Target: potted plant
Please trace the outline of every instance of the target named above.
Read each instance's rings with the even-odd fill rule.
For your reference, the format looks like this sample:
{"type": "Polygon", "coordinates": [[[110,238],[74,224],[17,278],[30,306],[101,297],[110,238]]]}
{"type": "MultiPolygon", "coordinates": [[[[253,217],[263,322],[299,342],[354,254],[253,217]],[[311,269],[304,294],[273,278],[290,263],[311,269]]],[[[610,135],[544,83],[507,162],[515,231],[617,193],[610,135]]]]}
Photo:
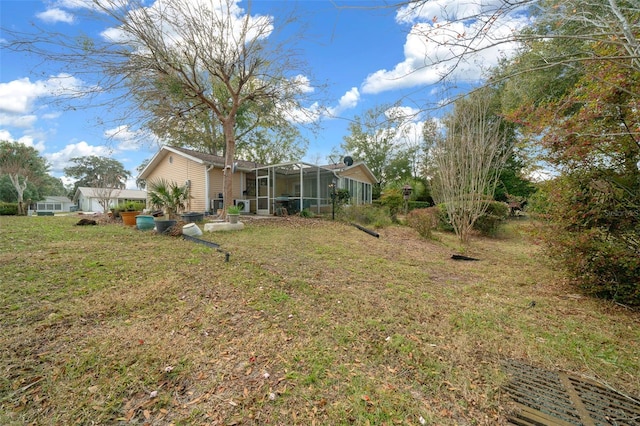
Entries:
{"type": "Polygon", "coordinates": [[[236,206],[229,206],[227,209],[227,215],[229,223],[233,224],[238,223],[239,217],[241,212],[240,207],[236,206]]]}
{"type": "Polygon", "coordinates": [[[177,224],[178,213],[183,210],[189,198],[189,188],[185,185],[179,185],[175,182],[161,178],[156,180],[149,182],[148,189],[148,198],[151,206],[162,210],[164,214],[164,218],[155,218],[156,228],[158,233],[164,233],[171,227],[177,224]]]}
{"type": "Polygon", "coordinates": [[[137,201],[129,201],[120,203],[117,207],[119,214],[123,221],[123,224],[129,226],[136,226],[136,221],[135,217],[141,214],[145,206],[145,203],[137,201]]]}

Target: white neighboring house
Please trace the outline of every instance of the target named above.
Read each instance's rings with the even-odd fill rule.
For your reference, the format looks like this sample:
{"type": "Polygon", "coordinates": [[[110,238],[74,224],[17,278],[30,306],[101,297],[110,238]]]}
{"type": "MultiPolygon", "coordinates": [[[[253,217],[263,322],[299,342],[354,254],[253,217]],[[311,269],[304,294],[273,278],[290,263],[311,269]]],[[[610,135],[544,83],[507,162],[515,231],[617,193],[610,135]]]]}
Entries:
{"type": "Polygon", "coordinates": [[[77,207],[79,211],[88,212],[104,212],[103,208],[100,204],[100,200],[109,194],[109,207],[114,207],[121,202],[134,201],[138,201],[146,203],[147,193],[145,190],[119,189],[110,190],[101,188],[78,187],[74,196],[73,202],[77,207]]]}
{"type": "Polygon", "coordinates": [[[44,200],[39,201],[32,207],[35,207],[36,211],[50,211],[55,213],[60,212],[69,212],[73,209],[70,208],[75,205],[73,203],[69,198],[65,196],[46,196],[44,200]]]}

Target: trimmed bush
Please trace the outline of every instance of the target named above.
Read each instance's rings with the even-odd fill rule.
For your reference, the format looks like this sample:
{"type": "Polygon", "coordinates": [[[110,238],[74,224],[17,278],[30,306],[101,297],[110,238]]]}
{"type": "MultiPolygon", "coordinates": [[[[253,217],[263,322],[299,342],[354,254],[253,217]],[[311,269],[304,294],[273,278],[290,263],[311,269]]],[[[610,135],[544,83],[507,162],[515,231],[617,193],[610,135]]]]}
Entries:
{"type": "Polygon", "coordinates": [[[0,202],[0,215],[17,215],[18,213],[18,203],[14,203],[0,202]]]}
{"type": "Polygon", "coordinates": [[[432,231],[437,228],[440,218],[440,210],[436,207],[417,209],[410,211],[407,215],[407,222],[410,227],[416,230],[421,237],[430,239],[432,236],[432,231]]]}
{"type": "Polygon", "coordinates": [[[433,206],[433,204],[427,201],[417,201],[409,200],[408,203],[408,207],[409,211],[417,209],[426,209],[433,206]]]}

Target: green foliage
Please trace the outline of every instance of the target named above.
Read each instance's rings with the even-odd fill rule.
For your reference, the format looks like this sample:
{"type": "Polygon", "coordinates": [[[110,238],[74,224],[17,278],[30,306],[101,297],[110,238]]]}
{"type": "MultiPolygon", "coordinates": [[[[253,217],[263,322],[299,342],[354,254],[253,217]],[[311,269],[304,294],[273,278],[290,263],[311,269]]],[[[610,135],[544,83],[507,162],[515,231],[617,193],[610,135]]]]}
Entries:
{"type": "MultiPolygon", "coordinates": [[[[502,202],[496,201],[489,202],[486,211],[473,223],[473,229],[483,235],[488,236],[494,236],[498,230],[500,225],[507,219],[509,212],[508,205],[502,202]]],[[[442,231],[449,232],[453,232],[454,230],[448,216],[447,208],[445,203],[439,203],[434,209],[434,216],[438,218],[437,224],[437,228],[442,231]]]]}
{"type": "Polygon", "coordinates": [[[454,232],[454,229],[448,217],[447,207],[445,203],[441,203],[436,206],[438,214],[438,219],[437,228],[442,231],[447,232],[454,232]]]}
{"type": "Polygon", "coordinates": [[[432,236],[432,231],[437,228],[439,220],[440,213],[437,207],[431,207],[429,208],[423,208],[411,210],[407,215],[407,224],[412,228],[416,230],[421,237],[430,239],[432,236]]]}
{"type": "Polygon", "coordinates": [[[404,204],[404,200],[403,195],[401,190],[397,188],[386,189],[381,195],[380,200],[381,205],[387,208],[390,214],[394,216],[401,212],[403,208],[404,204]]]}
{"type": "Polygon", "coordinates": [[[78,187],[107,188],[113,188],[124,189],[126,186],[126,181],[131,175],[119,161],[107,157],[91,156],[73,158],[69,161],[76,164],[74,166],[66,167],[63,172],[68,176],[75,179],[73,191],[74,194],[78,187]]]}
{"type": "Polygon", "coordinates": [[[426,201],[419,201],[409,200],[408,203],[408,207],[409,211],[411,211],[417,209],[425,209],[430,207],[433,206],[433,203],[426,201]]]}
{"type": "Polygon", "coordinates": [[[526,36],[534,36],[521,53],[506,64],[503,75],[518,75],[503,85],[504,117],[520,126],[519,131],[523,138],[533,141],[535,150],[544,153],[544,160],[557,170],[562,170],[562,176],[540,187],[540,192],[530,199],[529,208],[538,218],[549,221],[543,237],[550,254],[586,293],[630,304],[640,304],[638,260],[640,256],[639,201],[640,185],[640,146],[638,140],[638,94],[640,90],[640,70],[637,63],[627,55],[631,45],[635,45],[635,39],[627,35],[628,22],[637,22],[637,9],[629,3],[587,2],[553,0],[539,10],[539,17],[526,36]],[[554,37],[547,37],[549,29],[553,29],[554,37]]]}
{"type": "Polygon", "coordinates": [[[344,141],[341,146],[344,152],[351,153],[354,159],[364,161],[379,182],[373,185],[373,191],[374,199],[381,189],[388,182],[396,178],[401,169],[410,171],[410,168],[403,154],[397,153],[395,141],[402,123],[402,117],[388,115],[392,105],[379,105],[365,112],[364,116],[357,116],[349,125],[349,134],[344,137],[344,141]]]}
{"type": "Polygon", "coordinates": [[[527,207],[527,212],[538,218],[547,218],[550,210],[550,192],[552,189],[553,181],[547,181],[536,185],[536,192],[529,197],[527,207]]]}
{"type": "Polygon", "coordinates": [[[494,201],[489,203],[484,214],[479,217],[475,222],[473,228],[478,231],[483,235],[488,236],[493,236],[497,233],[499,226],[507,219],[509,212],[509,206],[503,202],[494,201]]]}
{"type": "Polygon", "coordinates": [[[299,212],[300,217],[311,218],[315,216],[314,213],[307,209],[304,209],[299,212]]]}
{"type": "Polygon", "coordinates": [[[146,207],[146,203],[139,201],[125,201],[127,202],[122,202],[118,204],[119,205],[115,208],[119,211],[141,211],[146,207]]]}
{"type": "Polygon", "coordinates": [[[524,161],[515,155],[511,155],[507,160],[499,176],[499,182],[495,191],[494,198],[499,201],[508,201],[510,197],[518,197],[524,199],[528,199],[531,195],[535,193],[536,189],[535,185],[528,179],[523,176],[523,170],[525,166],[524,161]]]}
{"type": "Polygon", "coordinates": [[[50,181],[52,178],[47,174],[49,167],[45,159],[41,157],[36,149],[17,142],[0,141],[0,176],[4,182],[9,181],[10,186],[2,185],[2,199],[6,201],[18,201],[18,214],[26,214],[24,201],[29,199],[38,200],[42,198],[41,194],[38,191],[38,186],[41,182],[50,181]]]}
{"type": "Polygon", "coordinates": [[[18,213],[18,205],[17,203],[13,203],[3,202],[0,201],[0,216],[9,215],[17,215],[18,213]]]}
{"type": "Polygon", "coordinates": [[[180,211],[184,210],[186,204],[189,198],[189,188],[185,185],[180,185],[175,182],[170,182],[162,178],[148,183],[148,195],[151,206],[161,209],[168,215],[170,219],[175,219],[180,211]]]}
{"type": "Polygon", "coordinates": [[[227,213],[230,214],[240,214],[241,212],[241,210],[239,206],[229,206],[227,209],[227,213]]]}
{"type": "Polygon", "coordinates": [[[336,205],[339,206],[346,204],[350,201],[351,197],[349,190],[344,188],[340,188],[336,190],[336,205]]]}
{"type": "Polygon", "coordinates": [[[624,174],[592,170],[576,172],[556,180],[549,187],[548,198],[550,202],[544,217],[551,220],[541,234],[552,258],[569,273],[579,288],[589,294],[631,305],[640,305],[640,181],[627,178],[624,174]]]}
{"type": "Polygon", "coordinates": [[[543,235],[551,253],[562,267],[569,272],[577,287],[587,294],[597,297],[616,301],[627,305],[640,306],[640,254],[637,247],[630,247],[630,242],[634,240],[637,245],[638,228],[631,232],[614,236],[596,228],[586,229],[579,232],[570,232],[558,226],[550,226],[543,235]]]}
{"type": "Polygon", "coordinates": [[[364,225],[368,225],[377,228],[382,228],[391,225],[392,221],[388,209],[385,207],[379,207],[372,205],[352,205],[350,206],[345,206],[339,213],[339,218],[344,221],[349,222],[355,222],[364,225]]]}

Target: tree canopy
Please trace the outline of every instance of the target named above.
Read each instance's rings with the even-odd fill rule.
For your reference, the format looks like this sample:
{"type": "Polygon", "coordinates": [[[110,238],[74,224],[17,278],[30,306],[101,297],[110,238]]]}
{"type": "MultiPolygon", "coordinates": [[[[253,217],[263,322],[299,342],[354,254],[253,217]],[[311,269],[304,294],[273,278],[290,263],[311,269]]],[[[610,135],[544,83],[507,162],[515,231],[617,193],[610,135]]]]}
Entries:
{"type": "Polygon", "coordinates": [[[523,34],[526,41],[520,54],[495,72],[496,80],[504,81],[502,96],[504,118],[516,124],[520,135],[536,148],[543,160],[558,172],[553,185],[545,186],[546,216],[550,221],[545,240],[552,253],[572,275],[582,288],[593,294],[633,304],[640,304],[640,224],[638,212],[640,208],[640,120],[638,116],[640,93],[640,52],[636,38],[640,32],[636,24],[640,12],[627,3],[611,0],[604,2],[544,2],[535,25],[523,34]]]}
{"type": "Polygon", "coordinates": [[[383,104],[368,110],[361,116],[356,116],[348,126],[349,134],[345,136],[341,147],[344,152],[353,157],[354,160],[364,161],[372,172],[379,179],[374,191],[374,196],[379,196],[381,188],[393,180],[411,179],[414,168],[412,161],[414,156],[409,147],[401,145],[399,141],[403,134],[404,127],[408,120],[398,109],[391,105],[383,104]]]}
{"type": "MultiPolygon", "coordinates": [[[[25,199],[24,196],[30,185],[36,186],[38,184],[44,182],[49,185],[52,182],[48,173],[49,167],[45,159],[41,157],[36,149],[18,142],[0,141],[0,176],[7,177],[14,191],[14,198],[18,203],[18,214],[26,214],[24,203],[25,199]]],[[[31,194],[35,197],[39,198],[40,194],[32,188],[31,194]]]]}
{"type": "Polygon", "coordinates": [[[122,189],[126,188],[127,180],[131,177],[131,173],[125,169],[123,164],[116,160],[106,157],[90,156],[72,158],[70,161],[76,165],[64,168],[64,173],[71,178],[76,179],[73,189],[73,194],[80,187],[122,189]]]}

